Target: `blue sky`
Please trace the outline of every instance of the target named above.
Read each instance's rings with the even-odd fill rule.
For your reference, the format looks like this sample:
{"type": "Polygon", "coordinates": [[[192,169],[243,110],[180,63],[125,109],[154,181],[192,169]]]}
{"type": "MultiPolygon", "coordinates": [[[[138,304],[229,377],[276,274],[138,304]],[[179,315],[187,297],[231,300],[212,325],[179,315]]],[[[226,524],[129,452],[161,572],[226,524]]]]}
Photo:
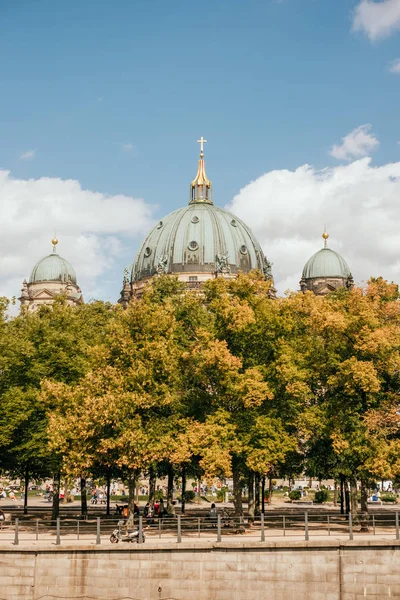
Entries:
{"type": "MultiPolygon", "coordinates": [[[[332,146],[357,127],[369,123],[380,144],[374,151],[373,165],[382,165],[400,160],[400,126],[399,119],[400,75],[390,72],[389,64],[400,56],[400,36],[395,29],[383,38],[372,41],[367,29],[352,32],[355,11],[361,0],[115,0],[61,0],[3,0],[0,12],[0,169],[9,170],[14,178],[24,180],[43,177],[78,180],[83,188],[109,195],[123,194],[160,207],[152,215],[158,217],[187,203],[189,182],[195,174],[198,151],[196,141],[201,134],[209,141],[206,147],[207,172],[213,183],[215,204],[226,205],[251,181],[272,170],[293,170],[306,163],[321,169],[339,164],[329,153],[332,146]]],[[[110,286],[105,295],[117,297],[123,267],[134,254],[141,237],[136,231],[131,237],[128,231],[114,232],[122,244],[112,269],[98,275],[98,287],[110,286]]],[[[89,223],[82,233],[91,232],[89,223]]]]}

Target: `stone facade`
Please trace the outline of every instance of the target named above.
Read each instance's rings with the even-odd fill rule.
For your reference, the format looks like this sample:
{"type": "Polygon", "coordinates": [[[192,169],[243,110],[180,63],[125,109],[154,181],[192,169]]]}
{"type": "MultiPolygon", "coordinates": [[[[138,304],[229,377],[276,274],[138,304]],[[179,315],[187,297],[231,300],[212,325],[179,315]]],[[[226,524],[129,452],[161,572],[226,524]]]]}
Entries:
{"type": "Polygon", "coordinates": [[[251,600],[257,599],[280,600],[375,600],[387,598],[400,598],[400,542],[342,542],[328,540],[324,542],[270,542],[184,543],[180,548],[175,544],[152,545],[148,541],[144,546],[92,547],[75,546],[22,548],[9,545],[0,547],[0,599],[5,600],[65,600],[70,599],[91,600],[204,600],[251,600]]]}
{"type": "Polygon", "coordinates": [[[81,289],[71,281],[64,282],[60,281],[32,282],[23,281],[20,299],[21,308],[25,307],[31,311],[37,310],[39,306],[53,303],[55,296],[63,294],[66,296],[68,305],[74,305],[83,303],[83,299],[81,289]]]}
{"type": "Polygon", "coordinates": [[[300,282],[300,288],[302,292],[311,291],[317,295],[325,295],[334,291],[341,288],[351,289],[353,287],[354,283],[352,278],[328,277],[318,277],[316,278],[307,278],[309,279],[302,278],[300,282]]]}

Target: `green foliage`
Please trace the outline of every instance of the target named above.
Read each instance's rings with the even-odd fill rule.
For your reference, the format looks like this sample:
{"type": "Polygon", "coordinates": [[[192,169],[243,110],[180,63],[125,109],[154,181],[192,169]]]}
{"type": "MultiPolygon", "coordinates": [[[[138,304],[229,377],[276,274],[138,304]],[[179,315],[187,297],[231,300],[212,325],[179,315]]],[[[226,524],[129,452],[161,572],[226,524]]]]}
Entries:
{"type": "Polygon", "coordinates": [[[300,490],[293,490],[289,492],[289,496],[290,500],[297,500],[301,499],[302,495],[300,490]]]}
{"type": "Polygon", "coordinates": [[[396,503],[397,502],[397,498],[396,494],[392,493],[383,493],[380,498],[382,502],[392,502],[396,503]]]}
{"type": "Polygon", "coordinates": [[[327,502],[329,499],[329,493],[327,489],[322,489],[320,490],[315,492],[315,497],[314,499],[315,503],[321,504],[327,502]]]}
{"type": "Polygon", "coordinates": [[[194,501],[196,497],[196,493],[195,492],[191,490],[187,490],[184,494],[184,500],[189,503],[194,501]]]}

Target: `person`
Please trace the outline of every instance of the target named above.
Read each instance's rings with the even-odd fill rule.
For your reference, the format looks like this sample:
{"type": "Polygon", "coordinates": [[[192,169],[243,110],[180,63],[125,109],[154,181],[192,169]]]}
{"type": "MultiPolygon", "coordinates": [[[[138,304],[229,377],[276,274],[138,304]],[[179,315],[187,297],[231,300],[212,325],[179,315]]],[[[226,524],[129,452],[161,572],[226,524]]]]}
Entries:
{"type": "Polygon", "coordinates": [[[164,504],[164,502],[163,498],[161,498],[159,504],[159,516],[162,518],[168,514],[164,504]]]}
{"type": "Polygon", "coordinates": [[[0,510],[0,521],[5,521],[5,515],[4,511],[0,510]]]}
{"type": "Polygon", "coordinates": [[[211,505],[209,516],[213,527],[215,527],[215,523],[217,522],[217,516],[218,512],[214,502],[211,505]]]}
{"type": "Polygon", "coordinates": [[[159,516],[160,508],[160,502],[159,500],[155,500],[154,503],[154,514],[155,516],[159,516]]]}
{"type": "Polygon", "coordinates": [[[12,489],[9,493],[9,496],[10,500],[15,501],[16,499],[15,494],[13,490],[12,489]]]}

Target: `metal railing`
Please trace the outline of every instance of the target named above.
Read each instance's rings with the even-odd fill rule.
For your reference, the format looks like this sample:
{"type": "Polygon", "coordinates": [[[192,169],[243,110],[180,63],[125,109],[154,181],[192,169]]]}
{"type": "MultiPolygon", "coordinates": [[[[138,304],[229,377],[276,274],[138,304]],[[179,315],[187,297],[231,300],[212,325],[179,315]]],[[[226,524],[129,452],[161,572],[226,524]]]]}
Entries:
{"type": "MultiPolygon", "coordinates": [[[[306,511],[301,513],[291,514],[264,514],[254,519],[233,516],[225,512],[214,517],[177,515],[172,517],[146,519],[142,516],[134,518],[133,529],[137,529],[139,541],[145,539],[151,541],[163,540],[181,543],[185,540],[203,540],[219,542],[242,536],[251,541],[267,541],[271,539],[284,538],[301,539],[307,541],[313,538],[336,536],[340,539],[361,539],[366,536],[374,536],[378,535],[382,538],[399,540],[399,512],[376,513],[353,520],[352,515],[326,514],[316,514],[306,511]]],[[[126,522],[117,517],[111,518],[97,518],[84,520],[69,518],[59,518],[54,521],[40,519],[14,518],[10,521],[0,521],[0,542],[8,541],[16,545],[26,542],[51,542],[56,545],[66,542],[82,542],[99,544],[109,542],[113,531],[118,530],[123,541],[127,541],[126,536],[128,531],[126,522]]]]}

